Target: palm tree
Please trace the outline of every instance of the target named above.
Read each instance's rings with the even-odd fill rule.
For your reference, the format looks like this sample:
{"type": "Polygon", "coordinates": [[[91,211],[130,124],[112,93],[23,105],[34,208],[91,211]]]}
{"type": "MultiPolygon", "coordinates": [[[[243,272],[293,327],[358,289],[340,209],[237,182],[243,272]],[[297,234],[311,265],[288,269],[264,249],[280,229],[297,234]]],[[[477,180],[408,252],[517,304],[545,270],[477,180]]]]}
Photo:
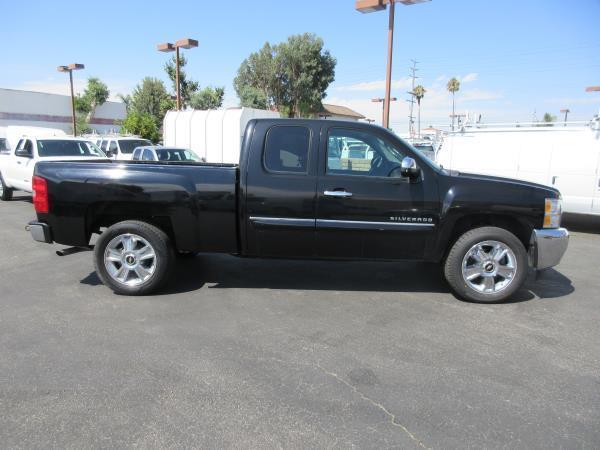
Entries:
{"type": "Polygon", "coordinates": [[[458,79],[454,77],[448,81],[447,86],[447,90],[452,93],[452,101],[453,99],[452,108],[452,130],[454,130],[455,110],[455,93],[459,91],[460,87],[460,83],[458,79]]]}
{"type": "Polygon", "coordinates": [[[420,111],[421,100],[424,96],[426,92],[426,89],[421,85],[419,85],[414,88],[413,93],[417,101],[418,105],[418,135],[419,139],[421,137],[420,120],[420,115],[421,109],[420,111]]]}

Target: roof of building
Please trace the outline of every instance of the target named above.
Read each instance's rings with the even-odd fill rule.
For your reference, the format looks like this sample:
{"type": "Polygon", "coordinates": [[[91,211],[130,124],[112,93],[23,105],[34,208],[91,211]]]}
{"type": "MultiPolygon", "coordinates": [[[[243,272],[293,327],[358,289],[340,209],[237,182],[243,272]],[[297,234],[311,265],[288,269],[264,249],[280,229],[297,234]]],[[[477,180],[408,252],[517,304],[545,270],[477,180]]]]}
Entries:
{"type": "Polygon", "coordinates": [[[320,114],[324,113],[339,116],[351,117],[357,119],[363,119],[366,117],[361,114],[347,107],[343,106],[327,104],[323,104],[323,108],[320,114]]]}

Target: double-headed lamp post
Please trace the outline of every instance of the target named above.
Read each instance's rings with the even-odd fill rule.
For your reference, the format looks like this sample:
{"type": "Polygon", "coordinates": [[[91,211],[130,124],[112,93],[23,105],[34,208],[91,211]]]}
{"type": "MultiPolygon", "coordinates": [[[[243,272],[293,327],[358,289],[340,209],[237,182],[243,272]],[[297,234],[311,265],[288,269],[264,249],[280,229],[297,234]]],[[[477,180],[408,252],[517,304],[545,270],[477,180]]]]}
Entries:
{"type": "Polygon", "coordinates": [[[76,128],[76,121],[75,102],[74,98],[73,77],[72,72],[75,70],[80,70],[85,68],[83,64],[71,64],[64,66],[58,66],[57,70],[60,72],[69,72],[70,86],[71,99],[72,113],[72,118],[73,136],[76,136],[77,133],[76,128]]]}
{"type": "Polygon", "coordinates": [[[176,88],[177,106],[177,110],[181,109],[180,79],[180,56],[179,49],[181,48],[190,49],[198,46],[198,40],[187,38],[176,41],[175,44],[169,43],[162,43],[157,46],[157,50],[163,52],[167,52],[176,51],[176,88]]]}
{"type": "Polygon", "coordinates": [[[393,46],[394,22],[395,7],[395,3],[398,2],[407,6],[430,1],[432,0],[356,0],[355,9],[362,13],[369,13],[386,9],[389,3],[388,45],[387,56],[386,89],[382,124],[384,128],[389,128],[389,117],[390,107],[391,85],[392,66],[393,46]]]}
{"type": "MultiPolygon", "coordinates": [[[[385,115],[386,105],[388,103],[385,98],[373,98],[371,101],[375,103],[382,103],[383,105],[383,109],[385,115]]],[[[390,102],[397,101],[397,99],[396,97],[392,97],[388,99],[390,102]]],[[[388,115],[389,113],[389,106],[388,108],[388,115]]]]}

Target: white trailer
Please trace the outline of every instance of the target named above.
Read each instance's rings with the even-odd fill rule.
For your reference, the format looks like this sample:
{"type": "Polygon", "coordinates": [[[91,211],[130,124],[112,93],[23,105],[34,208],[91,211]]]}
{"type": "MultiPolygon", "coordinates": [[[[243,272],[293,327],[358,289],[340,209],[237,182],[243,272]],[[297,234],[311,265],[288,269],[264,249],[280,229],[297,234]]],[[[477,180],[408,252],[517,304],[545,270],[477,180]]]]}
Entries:
{"type": "Polygon", "coordinates": [[[279,118],[279,113],[271,111],[248,108],[231,108],[219,110],[201,110],[169,111],[164,118],[163,127],[163,145],[169,147],[188,148],[207,162],[220,163],[238,163],[243,135],[247,124],[251,119],[260,118],[279,118]]]}
{"type": "Polygon", "coordinates": [[[563,211],[572,213],[600,215],[600,119],[596,118],[589,123],[554,123],[551,127],[540,124],[510,126],[506,124],[494,125],[478,125],[478,128],[466,128],[460,131],[449,133],[444,139],[436,155],[436,161],[446,169],[519,179],[555,187],[560,190],[563,200],[563,211]]]}

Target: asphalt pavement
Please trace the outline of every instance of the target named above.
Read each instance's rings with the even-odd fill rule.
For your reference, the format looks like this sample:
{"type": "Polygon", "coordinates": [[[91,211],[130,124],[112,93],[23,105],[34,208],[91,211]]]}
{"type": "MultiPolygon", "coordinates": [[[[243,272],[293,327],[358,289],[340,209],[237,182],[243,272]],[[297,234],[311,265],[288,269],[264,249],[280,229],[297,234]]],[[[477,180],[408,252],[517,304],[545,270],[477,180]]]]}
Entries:
{"type": "Polygon", "coordinates": [[[600,227],[593,224],[572,232],[569,250],[561,265],[529,280],[511,303],[490,305],[460,302],[449,291],[438,266],[429,264],[243,260],[221,255],[203,255],[179,261],[175,277],[160,295],[138,298],[115,295],[98,282],[89,251],[59,258],[54,252],[62,247],[33,242],[23,227],[34,215],[29,197],[17,196],[15,201],[0,203],[0,444],[1,448],[194,447],[223,448],[600,448],[600,227]]]}

